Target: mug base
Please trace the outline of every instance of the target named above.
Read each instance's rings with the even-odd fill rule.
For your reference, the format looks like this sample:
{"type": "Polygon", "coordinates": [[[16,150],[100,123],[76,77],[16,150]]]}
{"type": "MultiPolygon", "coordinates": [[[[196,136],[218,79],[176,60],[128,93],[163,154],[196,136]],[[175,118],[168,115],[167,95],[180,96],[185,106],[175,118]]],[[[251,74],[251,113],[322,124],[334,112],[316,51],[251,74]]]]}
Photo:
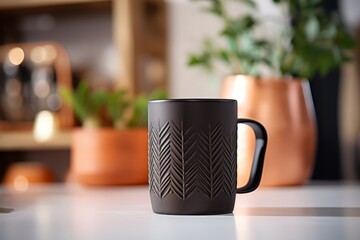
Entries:
{"type": "Polygon", "coordinates": [[[150,195],[153,212],[157,214],[174,215],[213,215],[228,214],[232,213],[234,209],[235,199],[235,192],[231,197],[224,193],[219,194],[218,196],[212,199],[207,197],[200,193],[194,194],[190,196],[186,199],[182,199],[172,193],[169,194],[163,198],[159,198],[158,196],[151,192],[150,195]]]}

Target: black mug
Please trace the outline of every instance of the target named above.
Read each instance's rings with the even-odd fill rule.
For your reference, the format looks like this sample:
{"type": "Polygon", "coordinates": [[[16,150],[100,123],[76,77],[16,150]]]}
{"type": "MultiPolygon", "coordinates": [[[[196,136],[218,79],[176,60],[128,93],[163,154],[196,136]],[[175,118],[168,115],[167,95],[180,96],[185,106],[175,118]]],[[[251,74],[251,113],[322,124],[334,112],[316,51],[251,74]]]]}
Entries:
{"type": "Polygon", "coordinates": [[[149,178],[149,188],[152,208],[155,213],[166,214],[222,214],[231,213],[234,208],[236,193],[245,193],[253,191],[259,186],[261,178],[267,141],[267,134],[265,128],[259,123],[253,120],[237,118],[237,100],[225,99],[170,99],[168,100],[154,100],[148,102],[148,116],[149,178]],[[255,133],[256,143],[250,177],[247,184],[241,188],[237,188],[237,123],[242,123],[251,127],[255,133]]]}

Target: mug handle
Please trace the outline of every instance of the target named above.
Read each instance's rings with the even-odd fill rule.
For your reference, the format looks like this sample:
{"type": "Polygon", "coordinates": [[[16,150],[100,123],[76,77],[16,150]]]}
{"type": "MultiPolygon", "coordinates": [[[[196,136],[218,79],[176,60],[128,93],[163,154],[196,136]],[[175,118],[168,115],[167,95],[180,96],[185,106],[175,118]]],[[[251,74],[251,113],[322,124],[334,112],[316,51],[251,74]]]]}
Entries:
{"type": "Polygon", "coordinates": [[[267,144],[267,134],[266,130],[263,125],[256,121],[248,119],[237,119],[237,123],[245,124],[251,127],[255,134],[256,141],[254,155],[251,170],[250,176],[248,182],[243,187],[237,188],[236,193],[248,193],[253,191],[258,188],[261,180],[262,173],[264,162],[265,153],[267,144]]]}

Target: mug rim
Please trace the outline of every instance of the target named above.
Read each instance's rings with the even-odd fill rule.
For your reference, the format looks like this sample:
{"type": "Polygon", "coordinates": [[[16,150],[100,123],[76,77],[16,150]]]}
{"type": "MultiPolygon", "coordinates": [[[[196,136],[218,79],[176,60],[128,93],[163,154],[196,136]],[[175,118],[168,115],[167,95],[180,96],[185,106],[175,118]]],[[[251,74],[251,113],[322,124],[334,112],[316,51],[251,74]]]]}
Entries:
{"type": "Polygon", "coordinates": [[[169,99],[151,100],[148,101],[148,103],[163,103],[180,102],[236,102],[236,100],[235,99],[219,98],[173,98],[169,99]]]}

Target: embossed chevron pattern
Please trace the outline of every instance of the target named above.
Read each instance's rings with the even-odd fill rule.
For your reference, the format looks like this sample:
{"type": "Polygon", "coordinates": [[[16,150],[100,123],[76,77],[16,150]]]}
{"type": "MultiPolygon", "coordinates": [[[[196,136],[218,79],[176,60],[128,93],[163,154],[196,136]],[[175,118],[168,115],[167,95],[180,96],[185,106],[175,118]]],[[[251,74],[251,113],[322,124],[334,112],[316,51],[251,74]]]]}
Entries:
{"type": "MultiPolygon", "coordinates": [[[[158,174],[158,173],[154,167],[155,162],[159,160],[158,149],[157,140],[155,139],[157,135],[153,125],[152,123],[151,123],[148,129],[148,175],[149,189],[154,190],[157,194],[158,190],[157,187],[156,189],[157,184],[154,184],[155,179],[155,175],[158,174]]],[[[159,178],[158,176],[157,179],[159,178]]]]}
{"type": "Polygon", "coordinates": [[[199,186],[206,194],[210,199],[214,198],[221,192],[222,188],[222,173],[224,169],[223,165],[223,153],[222,155],[223,148],[222,127],[219,121],[215,126],[209,125],[207,131],[200,131],[199,138],[199,153],[198,160],[199,164],[198,173],[200,177],[199,180],[199,186]]]}
{"type": "Polygon", "coordinates": [[[195,192],[198,186],[198,167],[197,158],[198,152],[197,154],[198,139],[197,137],[198,133],[196,130],[196,126],[190,126],[184,133],[184,159],[185,171],[186,173],[184,178],[185,188],[185,198],[187,198],[194,192],[195,192]]]}
{"type": "Polygon", "coordinates": [[[237,148],[237,126],[234,126],[230,131],[228,136],[230,136],[229,138],[225,137],[224,138],[224,157],[225,155],[224,164],[224,170],[223,175],[224,173],[223,184],[224,192],[229,196],[231,196],[235,190],[236,188],[237,178],[236,180],[237,172],[237,158],[236,154],[237,148]],[[231,182],[231,185],[227,184],[231,182]]]}
{"type": "Polygon", "coordinates": [[[192,126],[185,128],[182,122],[178,125],[173,122],[168,122],[162,125],[151,123],[149,127],[149,183],[150,191],[155,193],[159,198],[163,198],[170,194],[174,194],[181,199],[186,199],[195,193],[202,193],[210,199],[216,198],[222,192],[229,196],[235,193],[236,181],[236,125],[229,131],[224,131],[223,123],[219,122],[214,124],[210,124],[206,127],[192,126]]]}
{"type": "Polygon", "coordinates": [[[181,199],[185,199],[195,190],[196,186],[196,176],[197,172],[196,165],[196,161],[194,158],[196,154],[196,145],[197,141],[196,136],[196,132],[193,125],[185,131],[182,122],[178,128],[172,121],[171,142],[171,157],[172,161],[170,173],[171,177],[171,188],[174,193],[181,199]]]}
{"type": "Polygon", "coordinates": [[[170,170],[171,188],[173,193],[177,195],[179,198],[184,199],[185,195],[184,193],[185,189],[185,180],[184,182],[185,175],[184,152],[184,142],[183,123],[178,127],[172,122],[171,126],[172,128],[171,135],[171,161],[172,159],[170,170]]]}
{"type": "Polygon", "coordinates": [[[152,189],[159,198],[165,197],[170,191],[170,176],[169,171],[171,162],[170,153],[170,133],[169,129],[171,124],[167,123],[162,126],[158,122],[157,126],[150,125],[149,138],[149,183],[150,189],[152,189]]]}

